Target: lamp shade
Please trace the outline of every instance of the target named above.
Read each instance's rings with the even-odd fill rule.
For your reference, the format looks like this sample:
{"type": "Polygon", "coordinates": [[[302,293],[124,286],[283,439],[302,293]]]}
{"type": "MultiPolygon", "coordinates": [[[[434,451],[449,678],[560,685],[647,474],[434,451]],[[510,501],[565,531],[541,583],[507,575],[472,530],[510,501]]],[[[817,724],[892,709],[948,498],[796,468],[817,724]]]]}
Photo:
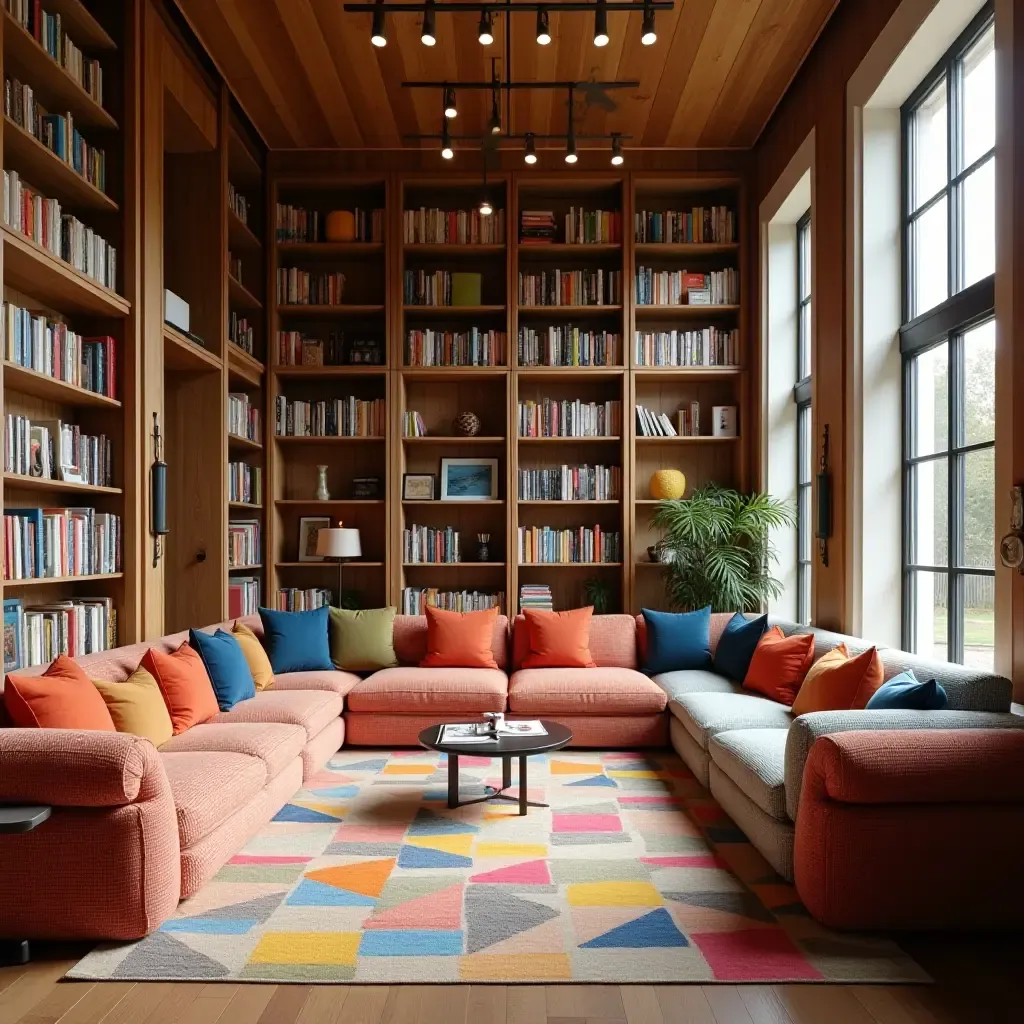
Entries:
{"type": "Polygon", "coordinates": [[[361,556],[360,530],[353,528],[338,528],[323,528],[318,531],[316,555],[333,558],[357,558],[361,556]]]}

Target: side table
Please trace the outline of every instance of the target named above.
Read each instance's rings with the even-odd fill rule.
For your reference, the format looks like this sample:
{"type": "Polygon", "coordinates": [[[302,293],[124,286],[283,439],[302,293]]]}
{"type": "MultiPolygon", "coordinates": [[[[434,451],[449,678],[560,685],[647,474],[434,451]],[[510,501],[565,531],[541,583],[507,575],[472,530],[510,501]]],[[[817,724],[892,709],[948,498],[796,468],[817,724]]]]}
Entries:
{"type": "MultiPolygon", "coordinates": [[[[17,834],[30,832],[48,819],[52,809],[48,806],[8,806],[0,805],[0,834],[17,834]]],[[[18,965],[27,963],[30,958],[30,947],[28,939],[0,939],[0,966],[18,965]]]]}

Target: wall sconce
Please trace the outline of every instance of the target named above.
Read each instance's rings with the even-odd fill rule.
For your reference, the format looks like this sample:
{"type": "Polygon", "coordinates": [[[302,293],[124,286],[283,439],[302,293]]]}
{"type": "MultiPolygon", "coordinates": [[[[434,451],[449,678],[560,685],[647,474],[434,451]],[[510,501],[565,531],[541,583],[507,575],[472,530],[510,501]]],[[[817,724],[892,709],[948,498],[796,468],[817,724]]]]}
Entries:
{"type": "Polygon", "coordinates": [[[829,468],[829,424],[826,423],[823,428],[821,451],[819,462],[819,471],[816,475],[817,499],[817,520],[815,536],[818,542],[820,562],[824,566],[828,567],[828,540],[832,533],[832,501],[831,474],[829,468]]]}

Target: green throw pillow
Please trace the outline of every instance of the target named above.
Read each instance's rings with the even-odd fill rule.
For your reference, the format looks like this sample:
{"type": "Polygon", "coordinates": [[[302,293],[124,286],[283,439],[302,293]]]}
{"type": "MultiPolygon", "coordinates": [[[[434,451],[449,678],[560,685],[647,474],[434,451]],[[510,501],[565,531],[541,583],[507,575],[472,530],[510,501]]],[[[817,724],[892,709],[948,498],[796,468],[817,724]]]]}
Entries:
{"type": "Polygon", "coordinates": [[[396,666],[398,662],[393,645],[393,634],[396,609],[392,607],[366,610],[350,610],[330,607],[329,634],[331,659],[336,669],[357,672],[368,672],[396,666]]]}

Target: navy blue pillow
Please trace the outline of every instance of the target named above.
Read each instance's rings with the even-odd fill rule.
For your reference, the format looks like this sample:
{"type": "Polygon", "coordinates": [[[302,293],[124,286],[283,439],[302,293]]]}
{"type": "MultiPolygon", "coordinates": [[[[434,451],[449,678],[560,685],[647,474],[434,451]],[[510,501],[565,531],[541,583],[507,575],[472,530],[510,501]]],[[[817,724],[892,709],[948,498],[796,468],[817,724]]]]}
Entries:
{"type": "Polygon", "coordinates": [[[710,625],[711,605],[700,610],[684,613],[666,613],[643,608],[642,613],[646,628],[647,648],[645,660],[645,670],[649,675],[678,670],[702,669],[710,670],[712,666],[710,647],[710,625]]]}
{"type": "Polygon", "coordinates": [[[302,671],[330,671],[334,668],[330,656],[328,626],[329,612],[327,605],[314,610],[303,612],[285,612],[262,608],[258,609],[264,630],[264,641],[274,674],[302,671]]]}
{"type": "Polygon", "coordinates": [[[253,676],[240,645],[235,637],[221,629],[211,634],[192,629],[189,634],[190,644],[201,658],[211,681],[221,711],[228,711],[240,701],[254,697],[256,692],[253,676]]]}
{"type": "Polygon", "coordinates": [[[756,647],[767,628],[767,614],[748,621],[741,613],[736,613],[727,624],[717,645],[713,661],[714,671],[737,683],[742,683],[745,677],[756,647]]]}
{"type": "Polygon", "coordinates": [[[918,681],[913,672],[908,670],[893,677],[876,690],[866,705],[867,709],[943,710],[949,705],[945,689],[936,680],[918,681]]]}

